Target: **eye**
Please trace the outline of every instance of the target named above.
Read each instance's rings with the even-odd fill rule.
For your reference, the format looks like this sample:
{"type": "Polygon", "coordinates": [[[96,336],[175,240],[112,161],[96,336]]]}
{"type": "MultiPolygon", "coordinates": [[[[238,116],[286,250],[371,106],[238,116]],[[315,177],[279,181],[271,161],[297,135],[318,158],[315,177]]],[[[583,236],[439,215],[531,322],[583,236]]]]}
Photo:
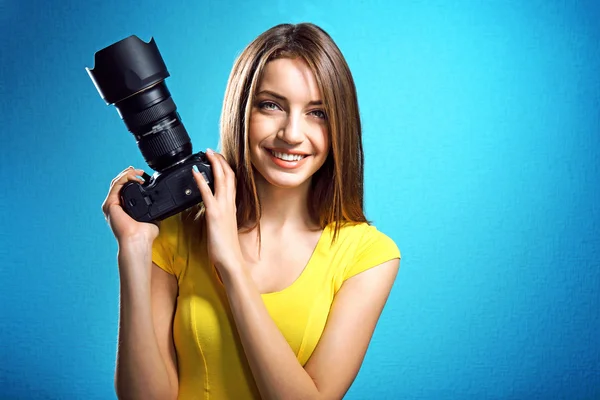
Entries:
{"type": "Polygon", "coordinates": [[[326,115],[324,111],[322,110],[314,110],[309,113],[320,119],[326,119],[326,115]]]}
{"type": "Polygon", "coordinates": [[[269,110],[275,110],[280,109],[278,105],[273,102],[269,101],[264,101],[258,104],[260,109],[269,110]]]}

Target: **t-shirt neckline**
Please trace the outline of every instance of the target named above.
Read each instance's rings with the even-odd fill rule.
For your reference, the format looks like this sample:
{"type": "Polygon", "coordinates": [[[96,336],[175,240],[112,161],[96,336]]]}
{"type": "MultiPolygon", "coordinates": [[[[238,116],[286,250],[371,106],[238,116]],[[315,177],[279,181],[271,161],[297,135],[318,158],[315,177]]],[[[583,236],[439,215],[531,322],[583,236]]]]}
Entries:
{"type": "Polygon", "coordinates": [[[302,281],[306,279],[310,272],[312,264],[315,264],[315,260],[318,256],[320,252],[320,248],[322,247],[322,242],[324,241],[329,228],[328,224],[322,231],[317,242],[309,259],[299,276],[288,286],[278,291],[265,293],[261,293],[261,296],[264,298],[280,295],[290,292],[296,287],[300,285],[302,281]]]}

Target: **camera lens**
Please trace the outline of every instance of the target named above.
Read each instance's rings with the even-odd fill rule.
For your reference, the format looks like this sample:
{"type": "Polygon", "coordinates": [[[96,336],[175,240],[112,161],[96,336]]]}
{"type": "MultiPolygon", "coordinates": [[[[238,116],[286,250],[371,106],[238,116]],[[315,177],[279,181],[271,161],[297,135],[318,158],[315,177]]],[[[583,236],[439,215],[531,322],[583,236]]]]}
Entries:
{"type": "Polygon", "coordinates": [[[164,81],[169,74],[153,38],[148,44],[133,35],[97,52],[96,51],[94,69],[86,68],[99,93],[106,103],[115,105],[128,130],[134,135],[137,144],[146,162],[152,170],[163,171],[192,155],[191,141],[178,113],[177,108],[164,81]]]}

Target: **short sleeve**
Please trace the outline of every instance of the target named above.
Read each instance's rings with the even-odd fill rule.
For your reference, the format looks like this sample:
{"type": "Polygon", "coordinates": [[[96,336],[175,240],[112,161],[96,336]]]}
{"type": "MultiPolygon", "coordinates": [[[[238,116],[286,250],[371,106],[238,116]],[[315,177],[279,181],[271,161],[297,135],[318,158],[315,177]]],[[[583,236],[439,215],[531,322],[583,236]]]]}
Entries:
{"type": "Polygon", "coordinates": [[[154,240],[152,248],[152,261],[159,267],[165,271],[173,275],[177,275],[177,270],[175,267],[175,262],[179,239],[181,218],[179,214],[167,218],[160,222],[159,233],[158,237],[154,240]]]}
{"type": "Polygon", "coordinates": [[[399,248],[391,238],[379,231],[373,226],[367,226],[357,245],[356,251],[354,257],[346,268],[344,275],[345,280],[359,273],[393,259],[402,257],[399,248]]]}

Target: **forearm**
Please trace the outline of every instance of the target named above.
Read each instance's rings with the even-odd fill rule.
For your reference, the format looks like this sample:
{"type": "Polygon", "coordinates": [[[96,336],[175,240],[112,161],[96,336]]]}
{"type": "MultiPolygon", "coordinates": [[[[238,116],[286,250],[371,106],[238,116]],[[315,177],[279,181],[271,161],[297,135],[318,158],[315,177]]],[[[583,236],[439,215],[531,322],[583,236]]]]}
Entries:
{"type": "Polygon", "coordinates": [[[257,385],[263,399],[319,399],[319,393],[314,382],[298,361],[293,351],[269,314],[253,281],[247,272],[233,275],[224,274],[223,278],[232,311],[245,353],[257,385]]]}
{"type": "Polygon", "coordinates": [[[172,390],[169,380],[165,363],[161,356],[154,330],[152,313],[150,273],[143,273],[150,270],[151,262],[150,251],[140,252],[120,248],[118,257],[120,276],[120,310],[117,358],[115,376],[115,388],[119,399],[166,399],[171,397],[172,390]]]}

